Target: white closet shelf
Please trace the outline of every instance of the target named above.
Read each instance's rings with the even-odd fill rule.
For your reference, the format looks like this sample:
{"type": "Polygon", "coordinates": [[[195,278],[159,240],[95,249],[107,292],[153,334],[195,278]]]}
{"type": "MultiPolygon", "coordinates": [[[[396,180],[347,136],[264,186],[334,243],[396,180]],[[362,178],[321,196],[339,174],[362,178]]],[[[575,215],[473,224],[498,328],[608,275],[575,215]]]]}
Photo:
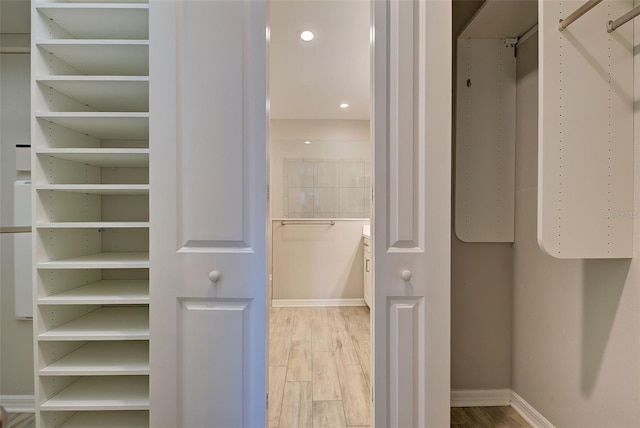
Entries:
{"type": "Polygon", "coordinates": [[[73,383],[40,406],[41,410],[58,411],[91,410],[149,410],[149,389],[148,376],[139,376],[117,377],[107,376],[105,377],[83,377],[73,383]]]}
{"type": "Polygon", "coordinates": [[[148,41],[140,40],[118,40],[106,39],[102,40],[88,39],[61,39],[53,40],[49,39],[35,42],[37,46],[71,66],[81,74],[94,75],[128,75],[141,76],[148,75],[149,64],[148,41]]]}
{"type": "Polygon", "coordinates": [[[37,223],[36,228],[57,229],[90,229],[99,228],[112,229],[116,228],[120,229],[125,228],[149,228],[149,222],[51,222],[47,223],[37,223]]]}
{"type": "Polygon", "coordinates": [[[497,39],[522,36],[525,32],[534,27],[538,20],[538,2],[534,1],[512,0],[486,0],[484,3],[460,34],[459,38],[490,39],[497,39]]]}
{"type": "Polygon", "coordinates": [[[103,307],[38,335],[38,341],[68,341],[89,340],[94,341],[139,340],[149,340],[149,314],[148,307],[103,307]]]}
{"type": "Polygon", "coordinates": [[[66,259],[52,261],[38,262],[37,269],[120,269],[149,268],[149,254],[140,252],[108,252],[106,253],[99,253],[87,255],[66,259]]]}
{"type": "Polygon", "coordinates": [[[68,79],[68,75],[66,79],[37,79],[38,83],[60,92],[89,106],[98,111],[131,111],[144,112],[149,110],[148,100],[149,96],[149,82],[147,77],[111,79],[106,78],[96,79],[68,79]]]}
{"type": "Polygon", "coordinates": [[[88,304],[149,304],[149,280],[101,280],[62,292],[57,294],[44,297],[38,299],[38,304],[55,305],[88,304]]]}
{"type": "Polygon", "coordinates": [[[36,117],[40,120],[44,120],[89,136],[100,139],[149,139],[149,113],[131,112],[126,113],[106,112],[56,112],[54,113],[36,113],[36,117]]]}
{"type": "Polygon", "coordinates": [[[49,18],[76,38],[91,39],[148,39],[148,15],[149,5],[137,3],[120,4],[114,3],[109,4],[71,3],[39,3],[35,5],[36,9],[49,18]]]}
{"type": "Polygon", "coordinates": [[[149,149],[91,149],[62,148],[58,149],[38,149],[37,154],[63,159],[84,164],[102,167],[148,167],[149,163],[149,149]]]}
{"type": "Polygon", "coordinates": [[[149,346],[148,342],[90,342],[40,370],[40,376],[96,376],[109,375],[113,376],[120,375],[149,375],[149,346]]]}
{"type": "Polygon", "coordinates": [[[79,193],[109,195],[147,195],[149,192],[149,185],[141,185],[120,184],[116,185],[110,184],[52,184],[50,185],[37,185],[35,190],[52,190],[79,193]]]}
{"type": "Polygon", "coordinates": [[[60,428],[85,428],[89,427],[96,428],[140,428],[149,426],[149,415],[147,411],[126,411],[122,412],[106,411],[99,411],[95,412],[78,412],[63,424],[60,428]]]}

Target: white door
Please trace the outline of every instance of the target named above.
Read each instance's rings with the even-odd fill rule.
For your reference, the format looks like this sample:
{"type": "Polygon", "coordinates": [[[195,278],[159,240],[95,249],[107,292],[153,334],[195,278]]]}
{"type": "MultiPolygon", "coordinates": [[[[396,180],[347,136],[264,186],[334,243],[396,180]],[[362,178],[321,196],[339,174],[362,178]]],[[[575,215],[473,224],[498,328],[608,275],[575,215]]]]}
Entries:
{"type": "Polygon", "coordinates": [[[374,45],[373,64],[374,108],[373,112],[374,148],[374,289],[373,322],[374,418],[376,427],[449,427],[450,403],[450,232],[451,119],[451,0],[373,0],[374,45]]]}
{"type": "Polygon", "coordinates": [[[265,414],[266,172],[266,2],[261,0],[152,0],[150,4],[150,257],[151,261],[150,312],[150,427],[264,427],[265,414]]]}

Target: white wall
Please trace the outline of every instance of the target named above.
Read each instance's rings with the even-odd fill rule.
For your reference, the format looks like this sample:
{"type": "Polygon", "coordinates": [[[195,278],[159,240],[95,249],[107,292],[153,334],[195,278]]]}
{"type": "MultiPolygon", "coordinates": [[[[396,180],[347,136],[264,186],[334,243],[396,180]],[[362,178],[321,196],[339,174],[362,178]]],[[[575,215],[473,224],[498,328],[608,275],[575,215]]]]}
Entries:
{"type": "MultiPolygon", "coordinates": [[[[512,245],[507,243],[466,243],[459,240],[452,231],[452,252],[451,256],[452,282],[451,287],[452,315],[451,326],[452,330],[451,343],[451,384],[453,389],[480,389],[509,388],[511,384],[512,318],[512,276],[513,256],[512,245]]],[[[454,0],[453,5],[453,41],[482,4],[483,0],[454,0]]],[[[455,169],[455,131],[456,127],[454,122],[453,152],[455,169]]],[[[453,59],[456,59],[456,43],[453,43],[454,52],[453,59]]],[[[455,94],[453,107],[455,113],[455,94]]]]}
{"type": "MultiPolygon", "coordinates": [[[[533,37],[518,49],[518,73],[516,195],[516,233],[514,251],[513,389],[557,427],[640,427],[640,265],[640,217],[634,217],[634,250],[636,257],[632,260],[559,260],[543,254],[536,242],[537,182],[537,83],[537,37],[533,37]]],[[[636,183],[640,178],[640,112],[636,112],[635,159],[636,183]]],[[[636,100],[640,99],[640,73],[636,71],[636,100]]],[[[636,207],[640,200],[640,186],[635,186],[636,207]]],[[[636,67],[640,66],[640,54],[636,53],[636,67]]]]}
{"type": "MultiPolygon", "coordinates": [[[[29,177],[28,173],[17,173],[15,167],[15,144],[30,144],[30,95],[29,84],[30,74],[29,55],[15,54],[1,54],[0,59],[0,100],[1,104],[0,125],[0,225],[4,226],[13,225],[13,184],[16,179],[25,179],[29,177]]],[[[16,320],[14,316],[14,295],[13,236],[9,234],[0,234],[0,390],[0,395],[32,395],[34,389],[33,362],[32,321],[16,320]]]]}

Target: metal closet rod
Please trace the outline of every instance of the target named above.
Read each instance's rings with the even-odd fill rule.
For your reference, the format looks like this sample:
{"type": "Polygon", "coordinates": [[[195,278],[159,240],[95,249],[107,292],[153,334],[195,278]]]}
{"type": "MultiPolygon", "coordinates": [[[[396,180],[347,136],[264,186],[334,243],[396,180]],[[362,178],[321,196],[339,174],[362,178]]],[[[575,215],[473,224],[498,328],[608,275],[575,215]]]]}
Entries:
{"type": "Polygon", "coordinates": [[[335,225],[335,221],[333,220],[315,220],[311,219],[309,220],[283,220],[281,221],[281,225],[292,225],[296,224],[300,225],[313,224],[322,224],[335,225]]]}
{"type": "Polygon", "coordinates": [[[614,31],[621,26],[630,21],[637,16],[640,15],[640,6],[635,7],[635,8],[623,15],[619,18],[615,20],[607,22],[607,32],[610,33],[614,31]]]}
{"type": "Polygon", "coordinates": [[[602,0],[588,0],[588,1],[571,14],[565,19],[560,19],[558,27],[559,31],[562,31],[594,7],[599,4],[602,0]]]}

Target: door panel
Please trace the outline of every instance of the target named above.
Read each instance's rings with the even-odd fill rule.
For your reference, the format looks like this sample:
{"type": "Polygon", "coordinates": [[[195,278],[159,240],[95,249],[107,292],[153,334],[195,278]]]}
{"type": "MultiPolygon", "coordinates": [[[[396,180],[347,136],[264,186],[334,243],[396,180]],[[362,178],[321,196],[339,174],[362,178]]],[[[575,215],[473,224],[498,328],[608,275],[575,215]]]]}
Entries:
{"type": "Polygon", "coordinates": [[[448,426],[450,407],[450,278],[451,72],[451,2],[444,0],[373,0],[374,45],[373,54],[374,109],[373,116],[375,185],[373,250],[374,264],[373,348],[375,425],[381,427],[425,427],[448,426]]]}
{"type": "Polygon", "coordinates": [[[266,172],[266,2],[258,0],[203,1],[199,0],[152,0],[150,4],[150,248],[150,328],[151,402],[150,425],[154,427],[263,427],[265,413],[266,172]]]}

